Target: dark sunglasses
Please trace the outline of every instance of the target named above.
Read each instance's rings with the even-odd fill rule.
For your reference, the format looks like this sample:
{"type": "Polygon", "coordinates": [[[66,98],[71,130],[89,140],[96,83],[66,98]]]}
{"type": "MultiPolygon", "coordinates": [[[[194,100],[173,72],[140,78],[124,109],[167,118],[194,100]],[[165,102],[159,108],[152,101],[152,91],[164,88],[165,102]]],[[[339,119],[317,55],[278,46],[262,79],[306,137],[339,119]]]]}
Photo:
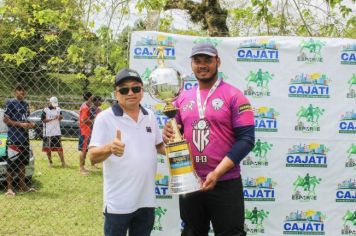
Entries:
{"type": "Polygon", "coordinates": [[[127,95],[129,92],[130,90],[130,88],[133,93],[139,93],[142,89],[142,87],[140,86],[135,86],[133,87],[123,87],[118,89],[118,92],[122,95],[127,95]]]}

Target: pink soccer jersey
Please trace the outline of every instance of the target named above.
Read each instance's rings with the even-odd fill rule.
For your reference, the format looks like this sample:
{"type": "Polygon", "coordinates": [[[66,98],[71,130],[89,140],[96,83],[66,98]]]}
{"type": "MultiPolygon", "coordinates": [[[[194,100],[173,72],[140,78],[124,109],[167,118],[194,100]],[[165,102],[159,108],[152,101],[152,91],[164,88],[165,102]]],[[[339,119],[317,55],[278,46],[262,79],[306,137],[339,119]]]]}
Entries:
{"type": "MultiPolygon", "coordinates": [[[[197,173],[204,181],[209,172],[213,171],[215,168],[231,149],[232,145],[235,141],[233,128],[243,126],[254,125],[253,112],[249,101],[240,90],[222,81],[214,93],[210,96],[207,102],[205,114],[205,121],[200,121],[198,108],[196,98],[196,94],[197,88],[182,92],[175,102],[175,106],[179,108],[179,112],[176,117],[178,123],[183,124],[184,130],[184,137],[190,144],[193,158],[197,173]]],[[[238,165],[222,176],[220,180],[225,180],[239,177],[240,173],[240,166],[238,165]]],[[[209,89],[204,90],[200,90],[201,94],[201,103],[204,104],[205,99],[208,95],[209,89]]]]}

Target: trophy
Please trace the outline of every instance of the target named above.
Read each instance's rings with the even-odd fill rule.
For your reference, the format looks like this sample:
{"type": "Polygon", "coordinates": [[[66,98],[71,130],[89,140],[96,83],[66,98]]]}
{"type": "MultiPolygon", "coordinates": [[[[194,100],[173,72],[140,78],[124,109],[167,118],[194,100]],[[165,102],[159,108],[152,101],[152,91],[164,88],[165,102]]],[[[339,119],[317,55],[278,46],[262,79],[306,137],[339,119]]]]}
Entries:
{"type": "Polygon", "coordinates": [[[172,101],[177,97],[182,87],[183,82],[179,73],[174,69],[169,67],[165,67],[163,63],[163,57],[158,64],[159,66],[150,73],[148,84],[148,89],[151,96],[161,102],[166,102],[165,106],[162,112],[168,117],[174,132],[174,139],[166,144],[166,156],[167,156],[170,173],[169,189],[171,194],[184,194],[200,190],[200,180],[195,171],[194,168],[191,156],[189,144],[181,135],[175,119],[174,118],[178,110],[177,108],[172,105],[172,101]]]}

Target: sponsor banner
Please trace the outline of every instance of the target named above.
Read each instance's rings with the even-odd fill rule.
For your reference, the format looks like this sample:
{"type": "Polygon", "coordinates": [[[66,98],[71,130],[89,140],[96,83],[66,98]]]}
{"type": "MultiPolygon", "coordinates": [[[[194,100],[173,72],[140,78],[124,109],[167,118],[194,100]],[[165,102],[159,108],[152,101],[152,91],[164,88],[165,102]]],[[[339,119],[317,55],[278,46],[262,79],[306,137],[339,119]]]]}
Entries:
{"type": "MultiPolygon", "coordinates": [[[[254,148],[240,163],[245,203],[245,231],[250,235],[356,235],[355,217],[355,208],[356,130],[356,39],[304,37],[201,37],[146,31],[132,33],[130,45],[130,67],[138,71],[143,79],[145,93],[142,105],[155,113],[158,125],[162,130],[168,119],[162,112],[165,104],[154,99],[149,95],[149,75],[159,65],[157,60],[164,61],[165,65],[178,70],[184,81],[182,90],[189,90],[198,88],[198,81],[191,69],[190,51],[195,44],[203,42],[212,44],[217,48],[221,63],[218,69],[218,76],[228,83],[236,87],[249,99],[251,106],[244,103],[239,106],[239,113],[252,108],[254,115],[256,136],[254,148]]],[[[170,178],[169,162],[166,156],[157,155],[157,174],[155,184],[157,206],[153,236],[180,235],[184,223],[180,221],[178,196],[170,195],[168,185],[170,178]]],[[[195,138],[192,144],[199,150],[206,148],[211,143],[205,138],[212,129],[197,129],[220,122],[213,118],[200,124],[192,122],[195,138]]],[[[211,117],[227,102],[223,96],[209,100],[207,104],[212,104],[211,117]]],[[[203,153],[192,156],[194,161],[203,165],[211,165],[209,154],[203,153]]],[[[170,163],[182,172],[187,160],[184,155],[175,155],[176,161],[170,163]]],[[[197,102],[193,99],[184,103],[178,112],[185,112],[195,107],[197,102]]],[[[208,235],[214,235],[212,225],[208,235]]]]}

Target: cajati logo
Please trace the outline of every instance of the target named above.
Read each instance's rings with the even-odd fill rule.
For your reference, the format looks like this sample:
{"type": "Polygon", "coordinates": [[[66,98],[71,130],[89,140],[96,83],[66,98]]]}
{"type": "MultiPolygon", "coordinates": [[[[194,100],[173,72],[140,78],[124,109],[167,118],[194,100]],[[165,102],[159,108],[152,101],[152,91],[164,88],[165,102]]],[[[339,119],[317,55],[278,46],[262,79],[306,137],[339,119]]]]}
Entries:
{"type": "Polygon", "coordinates": [[[244,199],[247,201],[275,201],[275,192],[274,188],[276,184],[272,179],[272,178],[261,176],[260,176],[256,178],[251,178],[247,177],[247,178],[243,180],[243,184],[244,190],[243,189],[244,199]]]}
{"type": "Polygon", "coordinates": [[[336,202],[356,202],[356,177],[354,177],[349,179],[348,179],[338,184],[336,194],[336,202]]]}
{"type": "Polygon", "coordinates": [[[330,150],[323,144],[315,143],[303,144],[298,144],[292,146],[292,147],[288,149],[288,152],[286,156],[286,167],[309,167],[326,168],[327,166],[327,152],[330,150]]]}
{"type": "Polygon", "coordinates": [[[268,107],[264,106],[261,106],[263,107],[254,108],[255,126],[256,131],[259,132],[276,132],[278,131],[278,127],[277,116],[280,114],[273,108],[268,107]]]}
{"type": "Polygon", "coordinates": [[[328,98],[330,97],[329,88],[330,79],[328,78],[326,74],[314,73],[309,74],[307,73],[302,73],[295,76],[295,77],[291,79],[289,84],[288,95],[289,97],[312,98],[328,98]]]}
{"type": "Polygon", "coordinates": [[[135,59],[158,59],[156,58],[165,59],[175,59],[175,46],[174,48],[175,41],[172,36],[169,36],[159,35],[155,37],[154,36],[150,36],[142,37],[140,40],[136,41],[135,45],[133,48],[133,54],[135,59]]]}
{"type": "Polygon", "coordinates": [[[155,188],[156,198],[159,199],[171,199],[172,197],[169,193],[169,187],[168,189],[169,183],[169,176],[167,175],[163,175],[159,173],[157,173],[155,179],[155,183],[156,187],[155,188]]]}
{"type": "Polygon", "coordinates": [[[241,42],[236,52],[236,61],[253,62],[270,62],[274,63],[279,62],[279,53],[277,43],[272,39],[251,39],[241,42]]]}
{"type": "Polygon", "coordinates": [[[339,123],[339,133],[356,134],[356,112],[353,110],[349,111],[346,112],[346,113],[342,115],[340,120],[339,123]]]}
{"type": "Polygon", "coordinates": [[[285,219],[283,227],[283,234],[304,235],[325,235],[324,227],[324,223],[326,216],[321,211],[317,211],[312,209],[305,211],[301,211],[291,212],[285,219]]]}

